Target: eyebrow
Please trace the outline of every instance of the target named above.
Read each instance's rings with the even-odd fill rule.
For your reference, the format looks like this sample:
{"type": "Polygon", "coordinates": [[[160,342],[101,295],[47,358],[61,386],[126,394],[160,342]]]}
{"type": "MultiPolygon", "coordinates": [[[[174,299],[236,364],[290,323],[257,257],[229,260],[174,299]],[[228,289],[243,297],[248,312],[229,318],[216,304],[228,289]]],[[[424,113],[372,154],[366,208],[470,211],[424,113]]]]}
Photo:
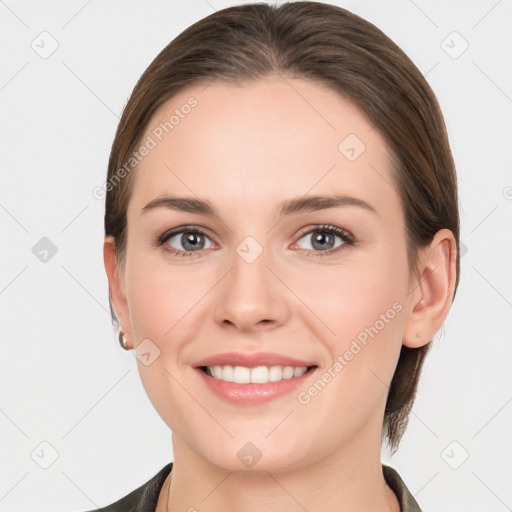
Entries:
{"type": "MultiPolygon", "coordinates": [[[[373,206],[364,200],[354,197],[334,194],[332,195],[306,195],[284,201],[278,205],[280,216],[283,217],[305,212],[312,212],[337,207],[355,206],[371,212],[378,216],[377,212],[373,206]]],[[[141,215],[153,209],[163,207],[174,210],[211,216],[221,217],[210,202],[205,200],[189,197],[175,197],[165,196],[153,200],[141,209],[141,215]]]]}

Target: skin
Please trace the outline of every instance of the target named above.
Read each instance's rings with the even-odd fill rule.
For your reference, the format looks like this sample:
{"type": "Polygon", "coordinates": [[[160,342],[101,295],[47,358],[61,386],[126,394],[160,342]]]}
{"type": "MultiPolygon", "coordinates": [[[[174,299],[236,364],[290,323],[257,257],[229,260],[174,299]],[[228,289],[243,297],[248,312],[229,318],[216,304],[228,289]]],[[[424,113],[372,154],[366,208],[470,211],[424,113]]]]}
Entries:
{"type": "Polygon", "coordinates": [[[189,88],[165,103],[149,124],[146,136],[193,95],[199,103],[142,161],[133,175],[134,185],[127,212],[128,234],[125,260],[117,262],[113,239],[105,238],[104,259],[116,314],[132,348],[148,338],[161,352],[148,367],[136,359],[145,390],[162,419],[172,430],[174,469],[161,490],[157,511],[241,511],[294,511],[303,510],[372,511],[399,510],[397,499],[383,478],[380,459],[382,424],[386,397],[402,345],[419,348],[435,336],[448,314],[455,286],[455,242],[451,231],[439,230],[430,245],[420,251],[417,275],[408,266],[403,212],[393,181],[387,148],[381,135],[354,105],[327,88],[302,79],[285,79],[272,76],[242,87],[216,83],[189,88]],[[222,352],[275,352],[317,362],[317,376],[326,371],[365,327],[372,326],[396,302],[402,309],[308,404],[300,404],[295,392],[256,406],[231,405],[212,393],[192,366],[197,360],[222,352]],[[375,208],[375,212],[356,206],[342,206],[280,218],[278,205],[285,200],[305,195],[336,193],[362,199],[375,208]],[[207,230],[204,248],[185,258],[168,253],[166,246],[184,250],[180,235],[167,241],[167,245],[155,246],[153,240],[171,228],[193,224],[207,230]],[[169,195],[208,199],[219,213],[213,217],[161,207],[142,213],[141,209],[154,199],[169,195]],[[312,231],[322,223],[346,229],[356,238],[355,244],[322,251],[312,245],[312,231]],[[355,133],[367,149],[351,163],[337,148],[346,135],[355,133]],[[235,250],[247,236],[253,236],[264,252],[249,264],[235,250]],[[263,455],[252,468],[244,467],[236,453],[250,441],[263,455]]]}

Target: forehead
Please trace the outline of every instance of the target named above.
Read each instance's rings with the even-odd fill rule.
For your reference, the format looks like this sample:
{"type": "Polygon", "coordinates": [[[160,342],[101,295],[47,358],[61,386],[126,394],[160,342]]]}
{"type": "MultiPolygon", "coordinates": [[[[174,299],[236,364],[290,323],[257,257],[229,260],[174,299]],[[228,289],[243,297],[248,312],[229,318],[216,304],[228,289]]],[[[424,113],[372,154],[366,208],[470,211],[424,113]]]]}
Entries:
{"type": "Polygon", "coordinates": [[[391,177],[391,165],[385,141],[365,115],[350,101],[325,86],[302,79],[271,77],[241,86],[217,83],[203,84],[185,89],[163,105],[151,120],[141,141],[151,147],[137,166],[132,200],[138,206],[164,194],[196,195],[208,198],[217,203],[239,201],[246,209],[252,206],[257,209],[290,196],[339,192],[357,194],[378,202],[396,196],[391,177]]]}

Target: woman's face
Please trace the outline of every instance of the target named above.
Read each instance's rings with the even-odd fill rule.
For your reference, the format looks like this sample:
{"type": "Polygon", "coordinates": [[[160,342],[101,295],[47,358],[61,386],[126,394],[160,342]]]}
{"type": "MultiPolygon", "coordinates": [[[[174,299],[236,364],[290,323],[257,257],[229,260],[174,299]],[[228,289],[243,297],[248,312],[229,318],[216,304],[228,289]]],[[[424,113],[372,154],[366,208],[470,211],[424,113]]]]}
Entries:
{"type": "Polygon", "coordinates": [[[184,446],[212,464],[230,470],[287,470],[324,459],[332,453],[342,454],[379,445],[385,400],[401,347],[404,328],[412,307],[412,279],[408,266],[403,214],[384,139],[358,109],[334,92],[309,81],[271,77],[242,87],[214,83],[187,89],[165,104],[151,121],[142,142],[149,148],[134,173],[133,191],[128,208],[126,263],[121,279],[127,306],[121,320],[137,350],[137,364],[148,396],[173,433],[174,446],[184,446]],[[302,376],[266,383],[228,383],[230,369],[215,370],[220,379],[208,376],[197,366],[220,353],[216,366],[241,366],[233,371],[237,379],[280,379],[281,370],[249,369],[258,366],[315,366],[302,376]],[[231,359],[225,354],[256,356],[250,361],[231,359]],[[207,202],[214,214],[199,205],[207,202]]]}

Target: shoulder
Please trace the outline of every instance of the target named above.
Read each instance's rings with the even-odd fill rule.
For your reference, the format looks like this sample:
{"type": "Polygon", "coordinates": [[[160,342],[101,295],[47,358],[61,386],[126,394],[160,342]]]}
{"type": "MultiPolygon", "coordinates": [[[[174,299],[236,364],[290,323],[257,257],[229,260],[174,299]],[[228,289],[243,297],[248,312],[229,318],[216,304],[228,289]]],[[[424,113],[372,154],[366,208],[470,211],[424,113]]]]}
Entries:
{"type": "Polygon", "coordinates": [[[388,485],[394,492],[397,497],[400,507],[401,512],[422,512],[417,502],[405,484],[398,472],[392,467],[382,464],[383,475],[388,485]]]}
{"type": "Polygon", "coordinates": [[[156,507],[160,491],[166,478],[171,471],[173,463],[171,462],[165,466],[156,474],[145,483],[117,501],[107,506],[89,511],[86,512],[154,512],[156,507]]]}

